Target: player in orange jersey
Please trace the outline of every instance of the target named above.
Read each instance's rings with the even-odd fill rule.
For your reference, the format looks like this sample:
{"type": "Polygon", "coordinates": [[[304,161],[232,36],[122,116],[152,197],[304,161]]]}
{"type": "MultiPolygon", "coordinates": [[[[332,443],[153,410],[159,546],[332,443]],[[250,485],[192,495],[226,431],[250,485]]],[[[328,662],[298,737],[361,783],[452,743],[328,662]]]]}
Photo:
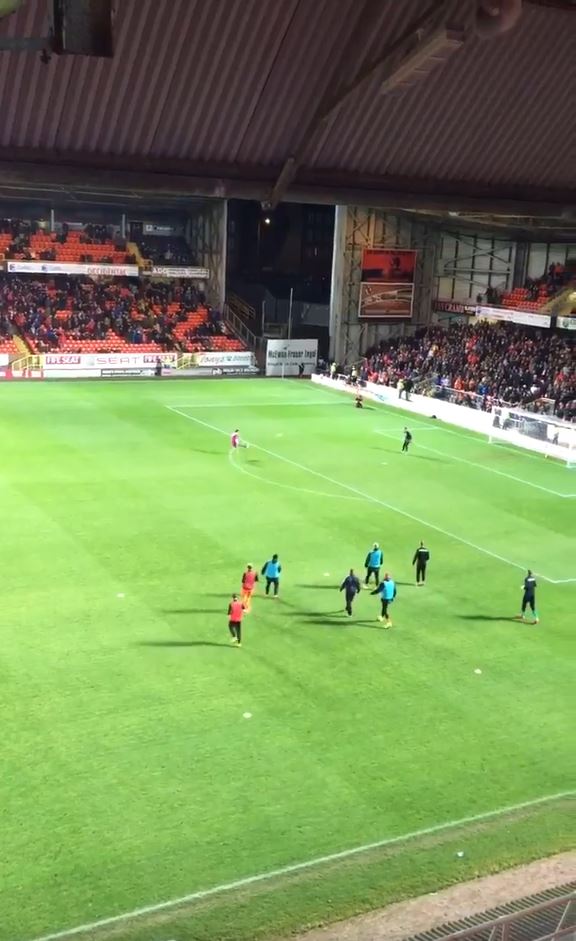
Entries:
{"type": "Polygon", "coordinates": [[[246,569],[242,576],[241,589],[241,600],[247,613],[249,613],[251,609],[251,600],[255,585],[258,580],[258,575],[254,570],[252,564],[247,564],[246,569]]]}

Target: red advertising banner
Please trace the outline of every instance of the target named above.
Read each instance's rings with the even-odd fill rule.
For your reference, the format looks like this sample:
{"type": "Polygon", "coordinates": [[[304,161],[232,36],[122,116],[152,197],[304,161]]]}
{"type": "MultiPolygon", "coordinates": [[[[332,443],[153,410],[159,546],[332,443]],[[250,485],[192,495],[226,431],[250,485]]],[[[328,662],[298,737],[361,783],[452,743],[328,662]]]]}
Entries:
{"type": "Polygon", "coordinates": [[[359,309],[359,318],[368,319],[408,318],[412,316],[416,254],[416,250],[394,249],[364,249],[363,256],[359,309]]]}

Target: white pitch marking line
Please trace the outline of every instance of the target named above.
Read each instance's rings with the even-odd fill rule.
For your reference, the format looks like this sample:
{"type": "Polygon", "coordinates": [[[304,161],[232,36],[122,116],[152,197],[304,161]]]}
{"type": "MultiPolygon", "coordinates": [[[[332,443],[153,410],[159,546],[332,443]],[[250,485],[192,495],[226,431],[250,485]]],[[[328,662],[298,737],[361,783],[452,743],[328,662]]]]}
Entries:
{"type": "Polygon", "coordinates": [[[354,501],[362,500],[362,497],[349,496],[342,494],[331,494],[320,491],[299,487],[274,481],[253,472],[241,465],[235,458],[235,451],[230,450],[229,452],[229,462],[236,470],[261,482],[272,485],[276,488],[280,487],[284,489],[288,489],[297,492],[310,494],[315,496],[354,501]]]}
{"type": "MultiPolygon", "coordinates": [[[[494,552],[469,541],[436,525],[399,508],[394,505],[381,500],[354,487],[332,478],[291,459],[253,443],[252,447],[311,474],[332,484],[343,488],[366,500],[383,507],[471,548],[479,552],[523,571],[527,569],[526,564],[517,563],[494,552]]],[[[189,420],[205,427],[220,434],[228,436],[229,432],[202,420],[194,417],[180,410],[170,406],[165,406],[170,410],[189,420]]],[[[576,578],[555,580],[540,573],[535,573],[548,582],[554,584],[559,584],[576,582],[576,578]]]]}
{"type": "Polygon", "coordinates": [[[174,908],[220,894],[296,873],[379,849],[475,823],[485,821],[532,807],[576,796],[576,790],[552,794],[513,805],[428,827],[399,836],[384,839],[286,866],[194,892],[182,897],[169,900],[65,930],[35,938],[33,941],[59,941],[148,915],[174,908]]]}
{"type": "MultiPolygon", "coordinates": [[[[337,401],[331,400],[295,401],[287,402],[283,401],[263,402],[243,402],[241,408],[265,407],[298,407],[303,406],[307,407],[314,406],[341,406],[345,404],[347,400],[337,401]]],[[[231,408],[238,409],[238,402],[199,403],[191,401],[186,403],[175,403],[171,405],[166,405],[167,408],[192,408],[196,409],[231,408]]]]}
{"type": "MultiPolygon", "coordinates": [[[[516,476],[480,463],[476,462],[418,443],[416,447],[447,458],[450,460],[465,464],[499,476],[507,478],[514,481],[558,497],[569,499],[574,498],[575,494],[568,494],[551,489],[516,476]]],[[[397,439],[398,436],[390,432],[386,432],[381,430],[376,430],[377,434],[391,438],[397,439]]]]}

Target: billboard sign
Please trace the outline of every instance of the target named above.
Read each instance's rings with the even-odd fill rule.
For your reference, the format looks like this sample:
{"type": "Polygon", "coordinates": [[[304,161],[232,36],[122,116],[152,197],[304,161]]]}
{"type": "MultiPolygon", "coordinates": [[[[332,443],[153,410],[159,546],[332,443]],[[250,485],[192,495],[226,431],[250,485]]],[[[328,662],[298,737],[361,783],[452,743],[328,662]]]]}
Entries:
{"type": "Polygon", "coordinates": [[[300,374],[299,366],[304,363],[304,375],[311,375],[316,367],[318,355],[318,339],[298,339],[284,340],[268,339],[266,350],[266,376],[295,376],[300,374]]]}
{"type": "Polygon", "coordinates": [[[365,249],[363,253],[359,305],[359,318],[379,320],[398,318],[406,319],[412,317],[416,258],[417,254],[415,250],[399,249],[365,249]]]}

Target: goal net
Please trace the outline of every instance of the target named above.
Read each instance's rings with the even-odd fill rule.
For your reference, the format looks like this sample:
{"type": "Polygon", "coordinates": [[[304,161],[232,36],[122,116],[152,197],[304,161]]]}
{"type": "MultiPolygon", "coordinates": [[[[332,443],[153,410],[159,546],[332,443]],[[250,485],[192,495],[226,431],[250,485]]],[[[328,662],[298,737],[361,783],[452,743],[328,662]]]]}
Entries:
{"type": "Polygon", "coordinates": [[[504,442],[528,449],[565,462],[569,466],[576,466],[576,425],[551,416],[533,413],[509,406],[493,406],[491,413],[490,442],[504,442]]]}

